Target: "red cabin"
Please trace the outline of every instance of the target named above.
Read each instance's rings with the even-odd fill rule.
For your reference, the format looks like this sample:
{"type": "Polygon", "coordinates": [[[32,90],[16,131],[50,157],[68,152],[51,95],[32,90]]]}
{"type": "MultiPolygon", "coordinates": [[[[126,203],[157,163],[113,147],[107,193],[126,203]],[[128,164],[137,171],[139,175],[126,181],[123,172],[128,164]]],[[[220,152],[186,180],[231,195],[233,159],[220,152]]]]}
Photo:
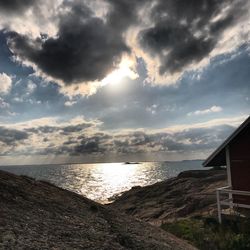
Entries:
{"type": "Polygon", "coordinates": [[[224,143],[215,150],[206,160],[203,164],[204,167],[226,166],[227,170],[228,186],[217,189],[217,195],[218,215],[220,223],[221,221],[221,205],[227,205],[231,208],[235,207],[250,208],[250,115],[234,132],[233,134],[226,139],[224,143]],[[228,199],[224,200],[221,200],[221,194],[226,194],[224,193],[228,194],[228,199]]]}

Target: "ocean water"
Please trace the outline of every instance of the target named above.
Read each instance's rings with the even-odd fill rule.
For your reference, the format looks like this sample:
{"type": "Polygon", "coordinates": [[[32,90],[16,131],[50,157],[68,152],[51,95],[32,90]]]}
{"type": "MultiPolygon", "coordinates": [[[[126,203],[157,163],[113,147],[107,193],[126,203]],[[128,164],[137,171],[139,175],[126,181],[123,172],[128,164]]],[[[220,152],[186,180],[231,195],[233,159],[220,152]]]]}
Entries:
{"type": "Polygon", "coordinates": [[[181,172],[185,170],[203,169],[200,161],[194,161],[170,162],[145,162],[138,164],[112,163],[84,164],[72,164],[50,165],[39,165],[17,166],[0,166],[0,169],[3,170],[20,175],[26,175],[39,180],[45,180],[63,188],[80,194],[101,203],[107,203],[111,201],[113,197],[125,191],[130,189],[134,186],[143,186],[152,184],[176,176],[181,172]]]}

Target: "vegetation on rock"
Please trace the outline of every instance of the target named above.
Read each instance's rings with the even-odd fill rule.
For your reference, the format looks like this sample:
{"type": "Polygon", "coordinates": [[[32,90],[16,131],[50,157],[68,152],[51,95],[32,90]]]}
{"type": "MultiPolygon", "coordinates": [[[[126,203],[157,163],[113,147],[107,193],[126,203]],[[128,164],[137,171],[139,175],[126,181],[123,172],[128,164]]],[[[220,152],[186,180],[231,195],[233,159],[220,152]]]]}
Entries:
{"type": "Polygon", "coordinates": [[[250,219],[243,219],[236,216],[236,217],[225,219],[222,224],[219,224],[215,218],[211,217],[198,217],[185,219],[181,219],[176,221],[162,224],[162,228],[167,231],[172,233],[179,237],[189,241],[197,247],[202,250],[246,250],[250,249],[250,219]]]}

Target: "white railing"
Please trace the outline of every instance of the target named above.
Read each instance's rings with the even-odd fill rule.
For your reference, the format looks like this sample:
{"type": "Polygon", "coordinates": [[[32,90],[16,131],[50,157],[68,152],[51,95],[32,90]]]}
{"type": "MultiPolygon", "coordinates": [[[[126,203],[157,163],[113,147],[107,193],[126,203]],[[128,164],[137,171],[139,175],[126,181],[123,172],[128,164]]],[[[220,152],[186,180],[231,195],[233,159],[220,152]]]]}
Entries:
{"type": "Polygon", "coordinates": [[[250,191],[246,191],[234,190],[229,186],[225,186],[225,187],[218,188],[216,191],[217,202],[218,216],[219,223],[223,222],[222,221],[222,211],[221,206],[223,205],[228,206],[233,209],[235,207],[245,208],[250,209],[250,205],[238,203],[234,203],[233,200],[233,194],[243,196],[250,196],[250,191]],[[222,200],[221,194],[227,194],[228,196],[228,198],[222,200]]]}

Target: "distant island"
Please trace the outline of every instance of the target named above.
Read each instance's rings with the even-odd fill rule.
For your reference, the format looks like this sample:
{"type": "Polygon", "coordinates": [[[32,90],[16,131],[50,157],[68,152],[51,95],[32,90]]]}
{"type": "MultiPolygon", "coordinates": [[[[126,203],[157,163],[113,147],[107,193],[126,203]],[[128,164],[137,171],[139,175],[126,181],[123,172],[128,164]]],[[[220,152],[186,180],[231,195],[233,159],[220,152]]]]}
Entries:
{"type": "Polygon", "coordinates": [[[128,165],[129,164],[142,164],[139,162],[124,162],[124,164],[128,165]]]}

